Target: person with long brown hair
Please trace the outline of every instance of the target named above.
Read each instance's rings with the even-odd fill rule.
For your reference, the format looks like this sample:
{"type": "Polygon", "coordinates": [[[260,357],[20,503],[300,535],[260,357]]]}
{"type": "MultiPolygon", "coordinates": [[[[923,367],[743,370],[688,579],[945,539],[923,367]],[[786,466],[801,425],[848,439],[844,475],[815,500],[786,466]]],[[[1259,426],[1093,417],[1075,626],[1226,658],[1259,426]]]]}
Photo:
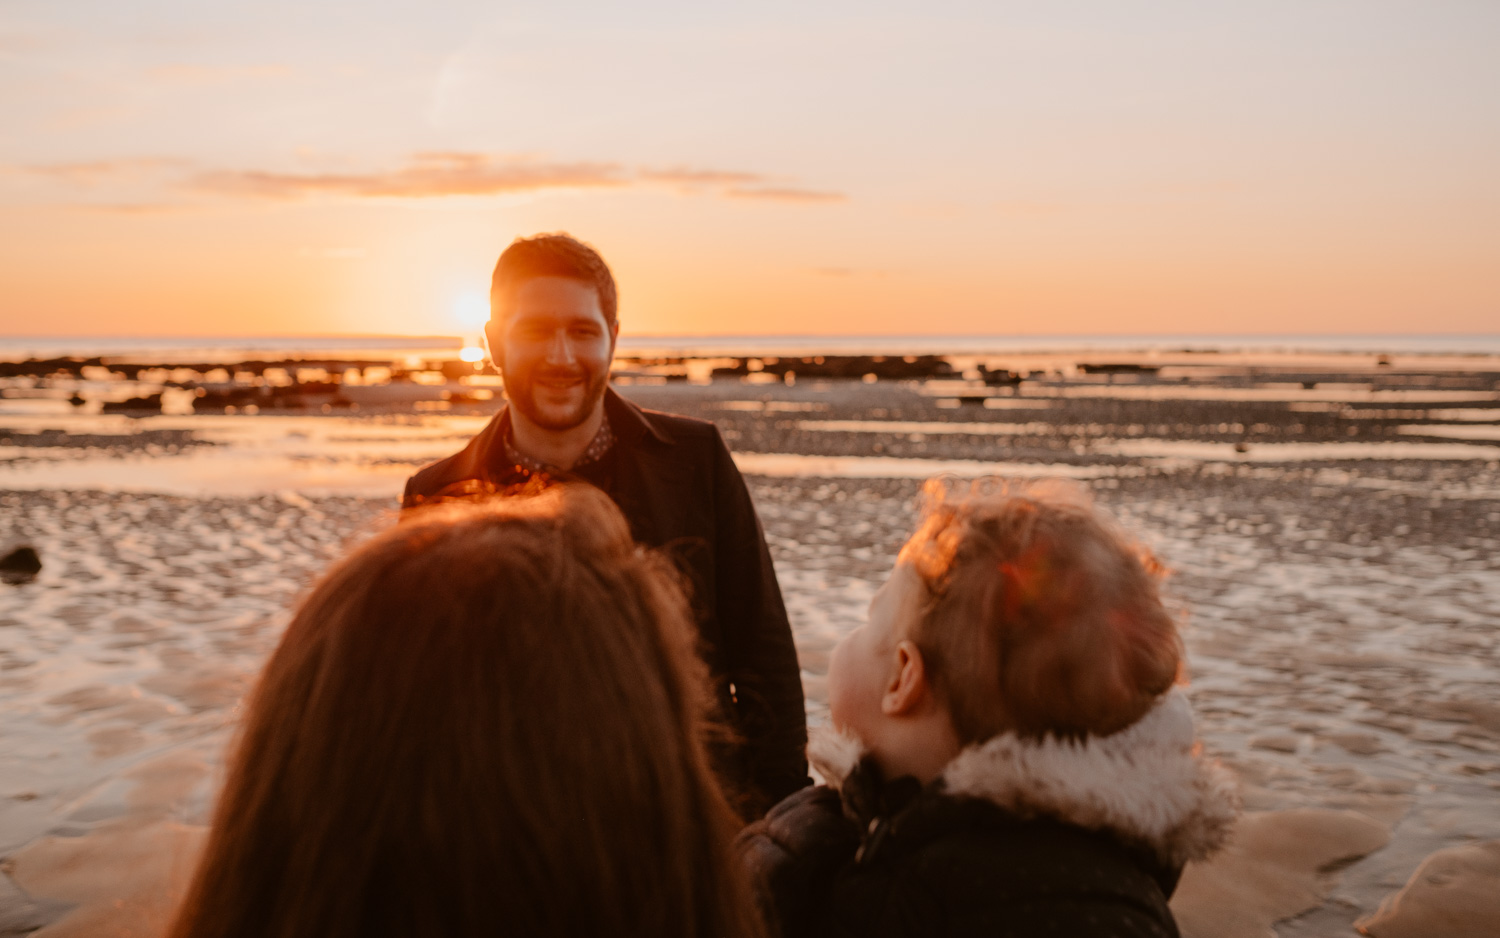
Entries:
{"type": "Polygon", "coordinates": [[[530,497],[423,509],[368,541],[332,569],[304,600],[253,692],[203,858],[171,932],[174,938],[527,935],[761,936],[762,927],[731,846],[738,820],[715,781],[703,744],[710,694],[685,600],[665,562],[636,547],[619,512],[601,492],[562,485],[530,497]]]}

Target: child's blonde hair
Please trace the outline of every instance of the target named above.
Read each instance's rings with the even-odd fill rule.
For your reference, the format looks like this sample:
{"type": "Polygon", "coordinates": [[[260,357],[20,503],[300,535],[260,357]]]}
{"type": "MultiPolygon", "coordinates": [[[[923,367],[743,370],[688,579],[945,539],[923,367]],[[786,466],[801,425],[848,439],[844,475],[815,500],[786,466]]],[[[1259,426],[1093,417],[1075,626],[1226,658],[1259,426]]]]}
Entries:
{"type": "Polygon", "coordinates": [[[1157,592],[1162,569],[1152,556],[1094,509],[1081,489],[1059,483],[975,483],[967,493],[956,493],[953,483],[934,479],[924,486],[923,522],[901,552],[926,584],[928,595],[912,635],[962,743],[972,744],[1009,730],[1025,736],[1107,735],[1136,722],[1178,678],[1182,654],[1178,633],[1157,592]]]}

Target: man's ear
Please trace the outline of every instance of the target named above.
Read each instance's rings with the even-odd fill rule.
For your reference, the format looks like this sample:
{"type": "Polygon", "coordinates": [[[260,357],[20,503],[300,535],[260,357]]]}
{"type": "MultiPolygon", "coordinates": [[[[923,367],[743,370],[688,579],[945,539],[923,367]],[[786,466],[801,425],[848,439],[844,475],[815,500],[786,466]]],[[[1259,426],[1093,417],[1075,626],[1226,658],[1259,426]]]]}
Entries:
{"type": "Polygon", "coordinates": [[[610,347],[612,356],[617,346],[617,342],[619,331],[619,321],[617,319],[610,323],[610,347]]]}
{"type": "Polygon", "coordinates": [[[898,643],[892,654],[892,671],[881,699],[882,712],[888,716],[910,715],[916,712],[930,699],[931,689],[925,670],[925,664],[920,651],[913,641],[903,640],[898,643]]]}
{"type": "Polygon", "coordinates": [[[501,327],[499,322],[492,318],[484,325],[484,333],[491,361],[498,367],[503,358],[503,336],[501,327]]]}

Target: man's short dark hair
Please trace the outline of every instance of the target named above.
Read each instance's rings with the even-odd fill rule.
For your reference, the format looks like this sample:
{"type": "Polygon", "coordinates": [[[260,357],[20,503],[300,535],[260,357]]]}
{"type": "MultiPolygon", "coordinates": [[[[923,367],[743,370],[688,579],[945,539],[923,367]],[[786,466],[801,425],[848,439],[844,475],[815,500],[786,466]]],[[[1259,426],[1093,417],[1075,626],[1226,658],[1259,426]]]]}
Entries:
{"type": "Polygon", "coordinates": [[[499,257],[493,273],[491,293],[492,300],[506,290],[514,290],[521,282],[541,277],[560,277],[579,281],[595,288],[606,323],[615,324],[617,312],[617,294],[614,278],[601,256],[591,247],[564,233],[555,233],[515,239],[499,257]]]}

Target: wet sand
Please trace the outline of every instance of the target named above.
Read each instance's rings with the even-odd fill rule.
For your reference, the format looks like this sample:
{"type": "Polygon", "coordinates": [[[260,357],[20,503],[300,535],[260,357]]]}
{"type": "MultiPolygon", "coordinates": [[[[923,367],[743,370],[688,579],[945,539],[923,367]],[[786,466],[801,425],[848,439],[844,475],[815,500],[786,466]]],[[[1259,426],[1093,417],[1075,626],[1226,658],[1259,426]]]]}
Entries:
{"type": "MultiPolygon", "coordinates": [[[[1352,935],[1357,919],[1374,935],[1465,933],[1432,917],[1457,905],[1486,915],[1480,896],[1500,893],[1490,840],[1500,839],[1500,616],[1500,446],[1400,429],[1454,426],[1453,411],[1494,409],[1494,395],[1399,402],[1310,410],[1319,401],[1154,401],[1061,395],[994,406],[955,399],[944,386],[800,382],[793,386],[719,383],[622,388],[644,404],[716,419],[743,461],[781,577],[799,649],[812,722],[825,721],[827,652],[861,617],[912,524],[912,504],[925,469],[1004,465],[1019,474],[1068,474],[1154,547],[1173,570],[1170,597],[1183,614],[1200,733],[1207,749],[1240,775],[1249,814],[1223,858],[1189,872],[1174,903],[1186,935],[1352,935]],[[1385,446],[1411,442],[1466,446],[1460,458],[1421,456],[1385,446]],[[1312,448],[1276,459],[1254,457],[1272,444],[1312,448]],[[886,427],[817,425],[838,421],[901,423],[886,427]],[[978,432],[929,424],[991,423],[978,432]],[[1184,444],[1219,447],[1196,454],[1170,450],[1184,444]],[[1428,870],[1393,901],[1429,856],[1428,870]]],[[[0,588],[0,934],[149,934],[161,921],[199,840],[242,694],[284,626],[289,606],[332,555],[388,519],[400,481],[416,464],[453,450],[482,417],[278,418],[167,418],[73,427],[65,440],[52,416],[0,415],[0,542],[36,544],[45,565],[35,580],[0,588]]]]}

